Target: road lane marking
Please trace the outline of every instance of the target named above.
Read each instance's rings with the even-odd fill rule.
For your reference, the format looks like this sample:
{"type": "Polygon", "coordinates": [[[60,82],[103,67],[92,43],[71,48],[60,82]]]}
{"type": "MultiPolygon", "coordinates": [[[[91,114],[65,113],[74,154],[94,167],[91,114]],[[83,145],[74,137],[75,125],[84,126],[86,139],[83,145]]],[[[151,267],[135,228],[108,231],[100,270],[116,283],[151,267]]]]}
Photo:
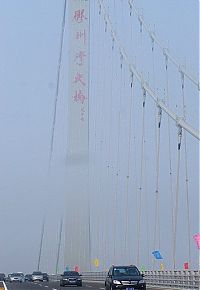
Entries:
{"type": "Polygon", "coordinates": [[[102,287],[98,289],[103,289],[104,290],[106,288],[102,287]]]}
{"type": "Polygon", "coordinates": [[[4,288],[2,289],[7,290],[8,290],[6,285],[4,281],[3,284],[4,288]]]}

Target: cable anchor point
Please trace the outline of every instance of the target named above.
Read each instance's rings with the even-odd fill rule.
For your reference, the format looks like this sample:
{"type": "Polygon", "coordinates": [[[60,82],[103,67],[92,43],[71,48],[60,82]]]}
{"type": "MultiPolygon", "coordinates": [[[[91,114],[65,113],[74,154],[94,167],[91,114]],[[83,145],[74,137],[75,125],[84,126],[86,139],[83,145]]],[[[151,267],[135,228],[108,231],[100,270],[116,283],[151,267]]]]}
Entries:
{"type": "Polygon", "coordinates": [[[122,70],[123,59],[123,55],[120,51],[120,67],[122,70]]]}
{"type": "Polygon", "coordinates": [[[165,47],[163,50],[163,54],[165,57],[165,67],[167,71],[168,68],[168,52],[167,54],[168,51],[165,47]]]}
{"type": "Polygon", "coordinates": [[[178,149],[179,151],[181,147],[182,133],[182,128],[179,124],[178,127],[178,149]]]}
{"type": "Polygon", "coordinates": [[[143,94],[143,109],[145,107],[146,99],[146,88],[145,90],[144,86],[142,86],[143,94]]]}
{"type": "Polygon", "coordinates": [[[158,108],[158,128],[162,127],[161,126],[162,114],[162,109],[159,105],[158,108]]]}
{"type": "Polygon", "coordinates": [[[134,75],[132,71],[131,72],[131,89],[133,86],[133,79],[134,75]]]}

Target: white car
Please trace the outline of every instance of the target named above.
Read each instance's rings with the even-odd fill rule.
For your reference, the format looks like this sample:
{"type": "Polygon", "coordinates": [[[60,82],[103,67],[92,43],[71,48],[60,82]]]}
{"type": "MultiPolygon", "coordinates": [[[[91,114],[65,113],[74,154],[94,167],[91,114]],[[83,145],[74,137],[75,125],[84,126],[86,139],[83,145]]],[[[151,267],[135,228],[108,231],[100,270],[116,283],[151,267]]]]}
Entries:
{"type": "Polygon", "coordinates": [[[36,271],[32,273],[32,281],[35,282],[35,281],[39,281],[43,282],[43,273],[39,271],[36,271]]]}
{"type": "Polygon", "coordinates": [[[11,273],[13,274],[9,274],[9,282],[12,282],[10,283],[15,282],[20,282],[20,283],[24,282],[24,277],[23,273],[11,273]]]}

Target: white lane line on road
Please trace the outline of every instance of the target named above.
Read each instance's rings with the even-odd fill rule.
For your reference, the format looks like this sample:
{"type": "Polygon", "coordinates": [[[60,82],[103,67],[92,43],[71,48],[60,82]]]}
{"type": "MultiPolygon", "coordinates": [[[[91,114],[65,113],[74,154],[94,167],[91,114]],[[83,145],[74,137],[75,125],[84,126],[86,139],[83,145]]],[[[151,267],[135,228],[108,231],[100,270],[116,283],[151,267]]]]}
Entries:
{"type": "Polygon", "coordinates": [[[52,290],[58,290],[56,288],[52,288],[52,290]]]}
{"type": "Polygon", "coordinates": [[[106,288],[102,287],[98,289],[103,289],[104,290],[106,288]]]}
{"type": "Polygon", "coordinates": [[[8,290],[6,285],[4,281],[3,283],[4,287],[5,290],[8,290]]]}

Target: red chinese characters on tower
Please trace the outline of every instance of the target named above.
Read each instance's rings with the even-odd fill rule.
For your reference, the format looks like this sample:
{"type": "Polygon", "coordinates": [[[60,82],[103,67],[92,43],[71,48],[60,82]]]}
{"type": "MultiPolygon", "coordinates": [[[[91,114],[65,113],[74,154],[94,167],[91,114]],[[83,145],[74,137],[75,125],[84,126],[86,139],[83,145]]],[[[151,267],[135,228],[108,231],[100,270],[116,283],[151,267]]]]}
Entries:
{"type": "Polygon", "coordinates": [[[79,40],[83,40],[84,46],[86,43],[86,32],[84,28],[82,31],[77,31],[76,34],[76,39],[79,40]]]}
{"type": "Polygon", "coordinates": [[[76,10],[74,13],[74,20],[79,23],[81,23],[86,19],[88,18],[85,16],[85,10],[83,9],[78,9],[80,10],[76,10]]]}
{"type": "Polygon", "coordinates": [[[80,83],[84,86],[87,84],[85,83],[83,74],[77,72],[77,74],[76,74],[74,79],[74,83],[80,83]]]}
{"type": "Polygon", "coordinates": [[[76,89],[75,95],[73,97],[74,101],[78,103],[84,104],[84,103],[87,98],[87,97],[81,89],[77,90],[76,89]]]}
{"type": "Polygon", "coordinates": [[[75,28],[73,36],[74,40],[75,40],[77,49],[75,50],[74,59],[75,69],[73,78],[73,82],[74,92],[72,98],[77,104],[78,109],[80,109],[80,121],[84,121],[86,111],[85,107],[88,96],[87,79],[88,79],[86,75],[88,70],[87,66],[88,64],[87,56],[88,28],[87,30],[88,24],[86,20],[88,19],[87,11],[83,6],[79,9],[73,11],[73,15],[74,25],[75,28]]]}
{"type": "Polygon", "coordinates": [[[77,65],[82,66],[84,63],[84,58],[86,57],[86,53],[83,51],[78,51],[80,52],[76,53],[75,57],[75,61],[77,65]]]}

